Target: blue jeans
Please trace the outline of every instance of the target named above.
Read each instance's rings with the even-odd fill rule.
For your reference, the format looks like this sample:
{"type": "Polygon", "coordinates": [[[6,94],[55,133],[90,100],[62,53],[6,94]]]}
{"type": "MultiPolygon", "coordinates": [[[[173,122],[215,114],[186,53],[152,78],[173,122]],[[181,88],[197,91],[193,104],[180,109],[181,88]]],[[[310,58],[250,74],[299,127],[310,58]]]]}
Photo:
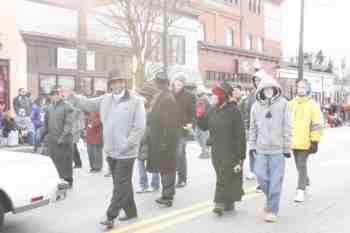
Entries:
{"type": "MultiPolygon", "coordinates": [[[[139,174],[139,184],[141,188],[146,189],[149,187],[147,171],[146,172],[145,162],[146,161],[137,159],[138,168],[139,174]]],[[[160,182],[159,173],[151,173],[151,187],[158,189],[160,185],[160,182]]]]}
{"type": "Polygon", "coordinates": [[[209,138],[209,130],[205,131],[198,129],[197,132],[197,140],[202,150],[202,153],[204,153],[208,154],[209,148],[208,150],[207,142],[209,138]]]}
{"type": "Polygon", "coordinates": [[[258,182],[267,199],[266,207],[267,211],[271,212],[277,215],[278,214],[281,194],[283,181],[285,170],[285,159],[283,154],[263,154],[257,153],[255,160],[255,173],[257,177],[258,182]]]}

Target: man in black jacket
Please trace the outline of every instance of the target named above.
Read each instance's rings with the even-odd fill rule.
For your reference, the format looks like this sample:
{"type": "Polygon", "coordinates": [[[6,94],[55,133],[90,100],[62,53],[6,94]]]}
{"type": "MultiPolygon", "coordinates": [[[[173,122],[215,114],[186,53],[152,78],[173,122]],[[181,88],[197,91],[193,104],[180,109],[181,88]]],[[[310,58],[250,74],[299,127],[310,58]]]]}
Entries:
{"type": "Polygon", "coordinates": [[[183,77],[179,77],[174,80],[173,85],[173,92],[175,96],[176,100],[177,108],[179,115],[179,127],[180,133],[178,142],[177,147],[177,176],[178,178],[176,187],[179,188],[186,186],[187,182],[187,167],[186,150],[186,146],[189,136],[189,134],[192,130],[192,125],[194,118],[195,114],[195,96],[189,92],[185,90],[185,80],[183,77]]]}

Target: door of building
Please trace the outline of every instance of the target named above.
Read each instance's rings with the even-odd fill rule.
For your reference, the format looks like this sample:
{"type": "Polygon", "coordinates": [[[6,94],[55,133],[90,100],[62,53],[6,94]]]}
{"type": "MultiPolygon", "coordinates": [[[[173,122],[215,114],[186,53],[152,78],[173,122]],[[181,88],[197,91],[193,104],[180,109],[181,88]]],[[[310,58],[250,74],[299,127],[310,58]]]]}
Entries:
{"type": "Polygon", "coordinates": [[[9,86],[10,82],[9,71],[9,62],[6,60],[0,60],[0,113],[2,110],[2,112],[9,109],[10,105],[9,94],[9,86]]]}

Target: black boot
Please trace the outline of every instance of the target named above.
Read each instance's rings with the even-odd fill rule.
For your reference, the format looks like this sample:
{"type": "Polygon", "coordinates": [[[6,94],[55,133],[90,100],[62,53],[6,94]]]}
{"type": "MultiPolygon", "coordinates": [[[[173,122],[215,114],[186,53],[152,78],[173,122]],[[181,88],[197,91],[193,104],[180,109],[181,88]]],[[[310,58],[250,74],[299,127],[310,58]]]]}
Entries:
{"type": "Polygon", "coordinates": [[[156,198],[155,202],[161,205],[164,205],[168,207],[171,207],[173,203],[173,199],[168,198],[164,198],[162,197],[157,199],[156,198]]]}
{"type": "Polygon", "coordinates": [[[229,203],[231,204],[226,204],[224,210],[225,211],[235,211],[235,203],[229,203]]]}
{"type": "Polygon", "coordinates": [[[214,213],[219,216],[219,217],[223,215],[225,208],[225,206],[224,205],[220,203],[216,203],[214,209],[211,211],[214,213]]]}

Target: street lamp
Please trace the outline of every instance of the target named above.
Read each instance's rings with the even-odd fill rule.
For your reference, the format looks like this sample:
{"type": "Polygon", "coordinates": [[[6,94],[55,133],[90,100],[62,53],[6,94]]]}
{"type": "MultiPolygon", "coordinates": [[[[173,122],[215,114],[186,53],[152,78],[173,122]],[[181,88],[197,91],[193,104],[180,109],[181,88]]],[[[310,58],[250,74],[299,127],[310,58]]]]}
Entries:
{"type": "Polygon", "coordinates": [[[299,44],[299,50],[298,69],[298,81],[302,80],[303,79],[304,53],[304,16],[305,12],[304,8],[304,0],[301,0],[300,19],[300,25],[299,44]]]}

